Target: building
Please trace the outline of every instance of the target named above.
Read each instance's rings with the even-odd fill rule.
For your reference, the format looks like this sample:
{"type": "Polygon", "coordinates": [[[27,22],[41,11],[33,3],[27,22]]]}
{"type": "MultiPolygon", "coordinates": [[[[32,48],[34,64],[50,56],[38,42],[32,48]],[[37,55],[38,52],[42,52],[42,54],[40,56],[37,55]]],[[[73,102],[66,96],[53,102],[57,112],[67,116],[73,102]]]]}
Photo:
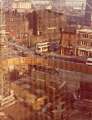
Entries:
{"type": "Polygon", "coordinates": [[[31,12],[23,13],[22,11],[22,13],[17,11],[17,10],[12,11],[8,11],[4,14],[6,14],[6,29],[9,34],[9,37],[13,37],[11,38],[15,39],[20,42],[21,42],[22,39],[22,43],[23,42],[29,46],[32,44],[35,44],[36,42],[51,41],[60,41],[60,28],[66,24],[66,20],[65,16],[61,13],[55,12],[51,10],[43,9],[44,10],[39,10],[31,12]],[[32,39],[29,38],[31,37],[32,39]]]}
{"type": "Polygon", "coordinates": [[[6,22],[6,30],[9,34],[9,37],[15,39],[20,42],[23,42],[24,40],[24,43],[29,45],[30,47],[30,44],[35,44],[35,42],[52,41],[60,41],[60,28],[66,24],[66,20],[64,15],[61,13],[55,12],[50,10],[46,10],[47,9],[43,10],[39,10],[31,12],[25,13],[27,14],[23,13],[16,11],[18,10],[10,11],[5,12],[6,22]],[[31,37],[32,39],[29,38],[31,37]]]}
{"type": "Polygon", "coordinates": [[[15,39],[19,42],[22,42],[27,40],[28,38],[29,40],[29,35],[28,24],[28,20],[26,18],[25,14],[21,13],[20,13],[15,10],[16,11],[9,11],[5,12],[6,24],[6,30],[9,34],[8,33],[9,36],[8,37],[13,39],[14,41],[15,39]]]}
{"type": "Polygon", "coordinates": [[[53,0],[53,1],[52,5],[54,10],[60,10],[58,11],[63,10],[64,10],[65,6],[65,0],[53,0]]]}
{"type": "Polygon", "coordinates": [[[37,38],[42,37],[41,41],[51,41],[56,40],[54,41],[58,40],[59,42],[60,38],[60,28],[66,24],[66,20],[64,15],[61,13],[55,12],[51,10],[45,10],[47,9],[43,10],[33,11],[31,15],[31,13],[29,14],[28,15],[29,25],[30,25],[29,27],[32,32],[33,30],[33,35],[39,37],[37,38]]]}
{"type": "Polygon", "coordinates": [[[87,26],[91,26],[92,24],[92,1],[90,0],[86,0],[86,4],[85,15],[85,25],[87,26]]]}
{"type": "Polygon", "coordinates": [[[50,9],[52,8],[52,0],[34,0],[36,1],[32,0],[14,0],[12,3],[12,7],[15,11],[16,8],[19,12],[29,12],[33,10],[34,9],[38,10],[39,9],[47,9],[45,8],[50,9]]]}
{"type": "Polygon", "coordinates": [[[14,0],[12,4],[12,9],[15,9],[13,10],[17,9],[18,12],[27,12],[32,10],[32,4],[31,0],[14,0]]]}
{"type": "Polygon", "coordinates": [[[12,2],[14,1],[10,0],[3,0],[3,6],[5,10],[8,10],[12,8],[12,2]]]}
{"type": "Polygon", "coordinates": [[[70,55],[82,57],[92,57],[92,29],[88,28],[84,29],[86,28],[79,28],[81,29],[77,28],[69,27],[68,28],[64,28],[61,32],[61,44],[60,42],[61,46],[61,54],[64,55],[70,55]]]}
{"type": "Polygon", "coordinates": [[[77,51],[77,55],[80,56],[88,57],[92,57],[92,29],[86,28],[88,29],[81,29],[77,30],[77,35],[78,39],[77,48],[76,47],[77,51]]]}
{"type": "Polygon", "coordinates": [[[52,8],[52,0],[32,0],[32,8],[37,10],[38,9],[47,9],[45,8],[50,9],[52,8]]]}
{"type": "Polygon", "coordinates": [[[74,55],[72,56],[76,55],[76,48],[75,50],[77,42],[76,32],[76,28],[74,27],[67,27],[61,30],[61,43],[60,41],[61,47],[61,55],[74,55]]]}

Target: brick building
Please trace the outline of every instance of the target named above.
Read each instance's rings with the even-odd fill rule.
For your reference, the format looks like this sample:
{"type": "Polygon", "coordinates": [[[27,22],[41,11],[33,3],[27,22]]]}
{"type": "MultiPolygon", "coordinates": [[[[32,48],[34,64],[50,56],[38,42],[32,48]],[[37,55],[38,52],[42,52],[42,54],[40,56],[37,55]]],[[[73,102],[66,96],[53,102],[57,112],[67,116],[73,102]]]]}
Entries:
{"type": "Polygon", "coordinates": [[[19,13],[15,10],[16,11],[8,11],[5,13],[6,25],[6,30],[9,34],[9,38],[11,38],[15,40],[15,39],[19,42],[23,42],[24,40],[28,40],[29,38],[29,32],[28,25],[28,21],[23,13],[19,13]]]}
{"type": "Polygon", "coordinates": [[[80,28],[80,29],[76,27],[68,27],[64,28],[61,32],[61,44],[60,42],[61,46],[61,54],[64,55],[70,55],[82,57],[92,57],[92,29],[88,28],[84,29],[86,28],[80,28]]]}
{"type": "Polygon", "coordinates": [[[6,19],[6,30],[9,34],[9,38],[10,37],[17,40],[18,41],[23,42],[28,45],[30,46],[31,44],[35,44],[36,42],[49,41],[60,41],[60,28],[66,24],[66,20],[64,15],[62,13],[58,13],[50,10],[39,10],[27,13],[23,13],[19,12],[16,10],[14,11],[8,11],[4,14],[7,14],[5,15],[6,19]]]}
{"type": "Polygon", "coordinates": [[[37,10],[39,11],[34,11],[31,13],[27,15],[29,22],[29,26],[30,30],[34,31],[33,32],[33,35],[41,38],[41,37],[43,38],[39,40],[43,41],[51,41],[56,40],[54,41],[59,40],[60,40],[60,28],[66,24],[66,20],[64,15],[62,14],[64,13],[53,12],[55,11],[49,10],[37,10]]]}
{"type": "Polygon", "coordinates": [[[60,41],[61,47],[61,55],[74,55],[72,56],[76,55],[76,48],[77,42],[76,29],[75,27],[67,27],[63,29],[62,28],[61,35],[61,43],[60,41]]]}
{"type": "Polygon", "coordinates": [[[88,57],[92,57],[92,29],[86,28],[88,29],[81,29],[77,30],[78,44],[76,48],[77,50],[77,55],[80,56],[88,57]]]}

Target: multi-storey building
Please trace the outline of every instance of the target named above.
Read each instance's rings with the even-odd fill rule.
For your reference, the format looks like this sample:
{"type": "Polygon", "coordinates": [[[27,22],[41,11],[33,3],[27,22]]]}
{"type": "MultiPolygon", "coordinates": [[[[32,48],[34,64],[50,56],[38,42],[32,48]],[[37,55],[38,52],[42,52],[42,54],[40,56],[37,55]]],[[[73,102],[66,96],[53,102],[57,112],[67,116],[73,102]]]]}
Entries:
{"type": "Polygon", "coordinates": [[[61,55],[75,55],[76,54],[76,50],[75,50],[77,42],[76,32],[76,28],[74,27],[67,27],[63,29],[61,29],[61,43],[60,41],[61,47],[61,55]]]}
{"type": "Polygon", "coordinates": [[[18,12],[17,10],[13,11],[8,11],[4,14],[7,14],[5,15],[6,19],[6,30],[9,34],[9,37],[13,37],[12,38],[17,40],[17,41],[21,42],[21,39],[23,43],[23,41],[30,46],[29,44],[31,44],[33,42],[51,41],[56,40],[54,41],[58,40],[59,42],[60,38],[60,28],[66,24],[66,20],[64,15],[62,13],[58,13],[50,10],[39,10],[27,13],[28,14],[18,12]],[[30,35],[31,37],[33,39],[30,39],[30,35]]]}
{"type": "Polygon", "coordinates": [[[31,0],[14,0],[12,3],[12,7],[15,11],[16,8],[18,12],[22,12],[31,11],[32,9],[32,4],[31,0]]]}
{"type": "Polygon", "coordinates": [[[53,0],[52,4],[53,8],[53,9],[57,10],[61,11],[59,10],[64,10],[65,6],[65,0],[53,0]]]}
{"type": "Polygon", "coordinates": [[[77,28],[73,28],[69,27],[68,28],[64,28],[61,32],[61,54],[64,55],[70,55],[84,57],[92,57],[92,29],[88,28],[84,29],[86,28],[79,28],[81,29],[77,28]]]}
{"type": "Polygon", "coordinates": [[[40,37],[42,36],[42,40],[40,41],[49,41],[56,40],[60,40],[60,28],[66,24],[66,20],[64,15],[61,13],[55,12],[51,10],[40,10],[36,11],[33,11],[32,14],[28,14],[29,24],[31,26],[29,26],[32,31],[33,31],[33,35],[40,37]]]}
{"type": "Polygon", "coordinates": [[[9,34],[9,37],[15,39],[20,42],[24,40],[25,40],[29,39],[28,26],[28,20],[27,20],[25,15],[21,13],[19,13],[16,11],[10,12],[12,11],[9,11],[5,13],[6,21],[6,30],[9,34]]]}
{"type": "Polygon", "coordinates": [[[77,55],[79,56],[92,57],[92,29],[81,29],[77,30],[78,43],[77,44],[77,55]]]}
{"type": "Polygon", "coordinates": [[[86,4],[85,17],[85,25],[90,26],[92,25],[92,1],[90,0],[86,0],[86,4]]]}
{"type": "Polygon", "coordinates": [[[32,8],[35,9],[44,9],[48,8],[51,9],[52,7],[52,0],[32,0],[32,8]]]}

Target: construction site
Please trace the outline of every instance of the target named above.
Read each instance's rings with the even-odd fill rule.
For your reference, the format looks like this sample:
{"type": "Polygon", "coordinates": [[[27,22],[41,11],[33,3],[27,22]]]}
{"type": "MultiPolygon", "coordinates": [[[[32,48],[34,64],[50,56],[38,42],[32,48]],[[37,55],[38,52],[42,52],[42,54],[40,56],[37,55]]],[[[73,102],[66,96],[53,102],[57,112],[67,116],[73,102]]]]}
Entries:
{"type": "MultiPolygon", "coordinates": [[[[60,34],[61,27],[67,25],[66,14],[59,13],[62,5],[64,6],[61,8],[65,8],[65,1],[58,1],[64,4],[59,5],[58,6],[57,1],[54,0],[54,12],[49,10],[45,10],[41,11],[37,9],[37,12],[30,13],[29,9],[31,5],[28,0],[28,3],[24,4],[25,1],[15,1],[14,6],[16,2],[18,6],[21,2],[21,10],[18,7],[18,11],[22,11],[24,6],[29,4],[28,11],[26,10],[25,14],[23,13],[17,13],[16,15],[16,10],[12,12],[7,11],[12,18],[7,18],[10,17],[6,13],[3,7],[3,1],[0,2],[0,120],[92,120],[92,94],[91,96],[92,89],[92,81],[91,83],[92,75],[92,68],[91,61],[89,64],[81,59],[77,55],[77,59],[73,56],[62,56],[60,52],[62,48],[62,41],[60,41],[60,37],[63,38],[60,34]],[[48,42],[52,42],[52,41],[56,42],[60,44],[56,53],[49,51],[49,47],[48,42]],[[34,40],[38,43],[34,43],[38,46],[38,49],[30,44],[32,40],[34,40]],[[29,25],[25,18],[26,14],[29,20],[29,25]],[[23,35],[28,35],[30,36],[19,37],[18,34],[23,35]],[[58,12],[57,11],[55,4],[60,8],[58,12]],[[25,43],[29,44],[31,45],[26,47],[25,43]],[[27,29],[28,25],[33,28],[27,29]],[[23,45],[19,40],[23,41],[23,45]],[[43,43],[46,42],[46,47],[43,43]],[[46,53],[42,52],[46,50],[46,53]],[[29,12],[28,15],[26,12],[29,12]],[[36,49],[38,50],[36,53],[36,49]],[[11,32],[12,34],[8,33],[11,32]],[[16,33],[17,35],[13,34],[16,33]],[[38,16],[35,15],[38,14],[38,16]]],[[[90,24],[90,21],[87,21],[88,25],[90,24]]],[[[69,40],[67,46],[70,45],[69,40]]],[[[90,4],[89,0],[88,1],[90,4]]],[[[87,6],[89,8],[91,8],[87,6]]]]}

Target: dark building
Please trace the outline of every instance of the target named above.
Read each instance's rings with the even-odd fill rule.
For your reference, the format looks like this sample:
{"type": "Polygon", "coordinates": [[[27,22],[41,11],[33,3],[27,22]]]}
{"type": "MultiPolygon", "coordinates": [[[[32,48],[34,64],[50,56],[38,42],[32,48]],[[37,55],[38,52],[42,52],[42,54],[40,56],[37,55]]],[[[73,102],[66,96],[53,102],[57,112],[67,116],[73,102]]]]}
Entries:
{"type": "Polygon", "coordinates": [[[88,81],[81,81],[80,84],[80,95],[81,99],[87,99],[92,100],[92,94],[91,96],[92,90],[92,83],[91,83],[88,81]]]}
{"type": "Polygon", "coordinates": [[[5,12],[5,16],[6,22],[5,20],[6,24],[6,30],[8,33],[10,40],[12,38],[14,40],[18,40],[16,41],[22,43],[24,41],[29,39],[29,32],[28,25],[28,21],[25,15],[26,14],[19,13],[15,10],[16,11],[7,11],[5,12]]]}
{"type": "Polygon", "coordinates": [[[29,21],[29,28],[31,32],[32,30],[32,34],[35,36],[38,36],[43,37],[42,40],[43,38],[42,42],[45,38],[45,41],[52,40],[52,41],[55,40],[59,40],[60,38],[60,29],[61,27],[66,25],[66,18],[63,13],[56,12],[51,10],[40,10],[36,11],[32,11],[34,12],[28,14],[27,17],[29,21]]]}
{"type": "Polygon", "coordinates": [[[30,31],[32,27],[33,28],[32,31],[33,35],[37,35],[37,13],[38,12],[34,11],[33,12],[28,14],[27,16],[29,23],[29,29],[30,31]]]}
{"type": "Polygon", "coordinates": [[[61,33],[61,44],[60,42],[61,46],[61,55],[72,55],[72,56],[76,55],[76,48],[75,50],[77,43],[76,30],[77,28],[73,26],[74,27],[70,26],[69,27],[65,27],[61,33]]]}
{"type": "Polygon", "coordinates": [[[91,0],[87,0],[86,3],[85,16],[85,24],[86,26],[90,26],[91,25],[91,21],[92,9],[92,1],[91,0]]]}

